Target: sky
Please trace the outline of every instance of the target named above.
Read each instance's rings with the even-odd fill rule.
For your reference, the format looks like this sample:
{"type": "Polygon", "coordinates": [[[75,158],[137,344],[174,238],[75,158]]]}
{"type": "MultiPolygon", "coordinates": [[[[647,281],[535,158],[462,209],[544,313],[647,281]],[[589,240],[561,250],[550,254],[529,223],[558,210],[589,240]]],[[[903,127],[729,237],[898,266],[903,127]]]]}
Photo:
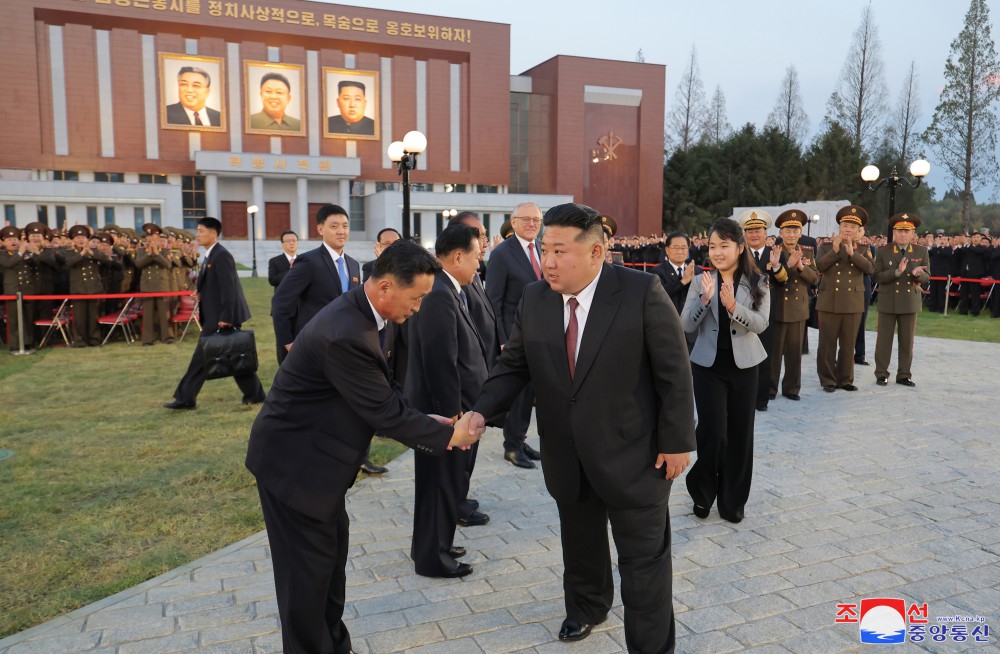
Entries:
{"type": "MultiPolygon", "coordinates": [[[[870,0],[756,0],[700,0],[696,2],[619,0],[615,1],[577,0],[572,3],[517,0],[486,2],[482,0],[426,0],[422,2],[389,0],[359,3],[375,8],[505,23],[511,26],[511,74],[518,74],[558,54],[633,61],[640,47],[647,63],[665,64],[667,112],[673,103],[676,87],[694,45],[707,98],[720,86],[726,98],[729,121],[735,128],[749,122],[762,126],[775,103],[788,64],[798,70],[804,104],[809,119],[810,139],[820,129],[827,101],[835,87],[861,13],[870,0]]],[[[969,0],[871,0],[875,22],[879,30],[890,107],[895,105],[910,62],[915,61],[918,78],[921,115],[916,127],[920,132],[929,125],[944,81],[943,70],[952,43],[962,28],[969,0]]],[[[950,183],[928,150],[932,171],[928,179],[939,199],[950,183]]],[[[994,40],[1000,38],[997,21],[1000,16],[1000,0],[988,0],[994,40]]],[[[900,162],[899,170],[908,169],[910,162],[900,162]]]]}

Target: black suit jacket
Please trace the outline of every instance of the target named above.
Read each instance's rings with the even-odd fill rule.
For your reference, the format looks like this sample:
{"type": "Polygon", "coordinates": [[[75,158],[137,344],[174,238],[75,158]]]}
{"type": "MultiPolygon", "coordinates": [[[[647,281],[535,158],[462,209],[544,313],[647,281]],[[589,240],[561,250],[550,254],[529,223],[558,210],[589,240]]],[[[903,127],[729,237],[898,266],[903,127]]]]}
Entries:
{"type": "MultiPolygon", "coordinates": [[[[297,334],[321,309],[341,295],[341,281],[334,261],[323,244],[316,249],[298,256],[294,265],[276,289],[272,301],[272,315],[277,345],[283,346],[293,342],[297,334]]],[[[348,288],[353,289],[361,284],[360,264],[354,259],[344,254],[350,279],[348,288]]]]}
{"type": "Polygon", "coordinates": [[[475,279],[469,285],[465,286],[468,298],[470,314],[484,344],[487,354],[487,362],[490,368],[500,353],[500,342],[495,312],[487,296],[482,281],[475,279]]]}
{"type": "MultiPolygon", "coordinates": [[[[180,102],[166,106],[166,122],[169,124],[194,126],[180,102]]],[[[206,107],[205,110],[209,120],[209,126],[217,127],[221,126],[221,115],[219,111],[211,108],[206,107]]]]}
{"type": "MultiPolygon", "coordinates": [[[[257,483],[289,507],[316,520],[329,521],[341,505],[347,490],[353,483],[375,431],[415,449],[432,454],[444,454],[453,430],[410,408],[390,376],[388,364],[381,347],[375,319],[363,288],[357,287],[323,309],[301,331],[292,350],[279,369],[267,397],[251,429],[246,465],[257,479],[257,483]]],[[[387,334],[386,342],[392,342],[392,334],[387,334]]],[[[385,329],[393,330],[391,322],[385,329]]]]}
{"type": "MultiPolygon", "coordinates": [[[[504,344],[509,340],[514,323],[515,316],[525,286],[538,281],[530,261],[516,236],[512,236],[497,246],[490,256],[488,267],[489,272],[485,290],[495,312],[500,343],[504,344]]],[[[535,240],[535,251],[540,263],[540,241],[535,240]]]]}
{"type": "MultiPolygon", "coordinates": [[[[687,284],[683,284],[673,264],[667,260],[654,268],[650,271],[659,278],[664,289],[679,315],[682,311],[685,303],[690,285],[699,279],[697,270],[692,281],[687,284]]],[[[694,265],[693,261],[689,260],[684,263],[685,267],[694,265]]]]}
{"type": "Polygon", "coordinates": [[[327,130],[330,133],[343,134],[374,135],[375,129],[375,121],[371,118],[365,117],[353,124],[348,124],[340,114],[328,117],[327,130]]]}
{"type": "Polygon", "coordinates": [[[581,494],[581,468],[600,499],[617,508],[633,508],[665,501],[671,486],[662,470],[654,469],[657,454],[690,452],[695,449],[693,386],[686,342],[679,318],[657,277],[622,267],[604,265],[582,336],[574,377],[570,378],[565,341],[563,298],[543,283],[526,286],[511,335],[474,408],[489,419],[506,408],[529,381],[539,400],[536,407],[545,484],[557,502],[577,502],[581,494]]]}
{"type": "Polygon", "coordinates": [[[202,324],[202,336],[207,336],[217,331],[219,322],[229,323],[238,326],[247,321],[251,316],[238,276],[232,255],[220,243],[216,243],[204,261],[196,282],[197,290],[200,296],[199,305],[202,324]]]}
{"type": "Polygon", "coordinates": [[[283,251],[282,253],[270,259],[268,263],[268,283],[276,288],[281,282],[290,269],[289,260],[283,251]]]}
{"type": "Polygon", "coordinates": [[[366,281],[372,274],[373,268],[375,263],[374,259],[363,264],[361,269],[362,271],[362,281],[366,281]]]}
{"type": "Polygon", "coordinates": [[[463,308],[454,285],[444,271],[437,271],[432,291],[423,298],[419,312],[409,319],[407,327],[409,364],[407,368],[406,395],[418,409],[445,416],[454,416],[470,408],[478,397],[482,386],[488,375],[487,351],[469,311],[463,308]]]}

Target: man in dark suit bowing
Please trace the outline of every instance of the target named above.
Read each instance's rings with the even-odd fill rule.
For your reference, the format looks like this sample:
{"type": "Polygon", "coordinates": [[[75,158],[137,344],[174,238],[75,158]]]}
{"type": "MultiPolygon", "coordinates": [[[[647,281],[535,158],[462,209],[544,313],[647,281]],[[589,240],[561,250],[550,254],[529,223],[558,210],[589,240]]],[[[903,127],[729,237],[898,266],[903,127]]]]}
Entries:
{"type": "MultiPolygon", "coordinates": [[[[197,238],[200,245],[206,248],[205,258],[197,279],[195,300],[200,306],[202,331],[187,371],[176,388],[173,401],[165,404],[166,409],[195,409],[197,396],[206,379],[203,361],[202,339],[222,329],[238,328],[251,317],[238,277],[233,257],[218,241],[222,228],[221,221],[212,217],[204,217],[197,222],[197,238]]],[[[240,374],[234,378],[243,394],[242,402],[246,405],[263,402],[264,391],[256,373],[240,374]]]]}
{"type": "MultiPolygon", "coordinates": [[[[525,286],[542,278],[539,258],[540,242],[536,239],[541,227],[542,215],[537,205],[529,202],[516,205],[510,221],[514,235],[496,246],[489,259],[486,292],[496,314],[501,347],[507,342],[513,327],[515,317],[525,286]]],[[[528,385],[517,400],[510,408],[504,423],[504,458],[513,465],[522,468],[535,468],[533,461],[541,459],[539,453],[525,443],[526,433],[529,426],[534,398],[532,387],[528,385]]]]}
{"type": "Polygon", "coordinates": [[[313,250],[297,257],[294,265],[276,289],[272,301],[272,318],[278,346],[290,350],[297,333],[324,307],[342,294],[361,284],[360,263],[343,252],[350,236],[350,223],[347,211],[337,205],[326,204],[317,211],[317,231],[322,241],[321,245],[313,250]]]}
{"type": "MultiPolygon", "coordinates": [[[[478,230],[464,225],[449,225],[437,238],[434,251],[443,269],[435,274],[434,286],[423,302],[420,313],[412,318],[407,325],[409,362],[407,369],[406,394],[416,409],[456,418],[469,409],[477,398],[488,373],[486,349],[470,314],[468,294],[464,287],[472,282],[478,271],[480,246],[478,230]]],[[[462,577],[472,572],[472,566],[455,560],[466,553],[453,545],[460,504],[465,498],[470,451],[452,451],[441,457],[416,451],[415,456],[415,494],[411,554],[417,574],[430,577],[462,577]]]]}
{"type": "Polygon", "coordinates": [[[479,431],[488,419],[508,407],[529,381],[538,393],[537,417],[545,482],[559,509],[564,566],[566,616],[559,633],[560,640],[579,640],[589,635],[593,626],[604,621],[613,603],[613,580],[607,529],[609,518],[619,555],[626,642],[629,653],[660,654],[674,650],[675,630],[671,596],[671,569],[668,501],[671,484],[687,467],[695,442],[691,370],[680,320],[656,276],[606,264],[601,225],[597,212],[583,205],[567,204],[554,207],[545,214],[542,265],[547,283],[526,286],[510,337],[471,413],[470,430],[479,431]]]}
{"type": "Polygon", "coordinates": [[[421,414],[408,406],[392,376],[387,350],[395,324],[400,324],[419,310],[422,299],[430,292],[439,264],[425,249],[409,241],[400,241],[386,250],[377,261],[372,278],[321,310],[300,332],[288,357],[279,369],[266,400],[251,429],[246,465],[256,478],[270,546],[285,654],[347,654],[352,651],[350,636],[343,622],[349,523],[344,494],[352,485],[373,433],[378,432],[424,453],[442,455],[450,447],[466,447],[474,442],[466,419],[452,427],[452,419],[421,414]]]}

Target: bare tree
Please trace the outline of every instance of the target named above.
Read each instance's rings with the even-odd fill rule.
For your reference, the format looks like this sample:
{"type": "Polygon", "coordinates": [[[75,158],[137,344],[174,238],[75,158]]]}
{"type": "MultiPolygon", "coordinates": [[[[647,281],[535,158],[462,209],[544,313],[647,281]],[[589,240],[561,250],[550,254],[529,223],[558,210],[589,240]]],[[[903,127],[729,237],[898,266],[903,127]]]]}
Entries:
{"type": "Polygon", "coordinates": [[[667,117],[665,128],[665,144],[667,150],[686,150],[698,142],[704,121],[705,109],[705,94],[697,62],[695,46],[692,46],[687,68],[679,80],[673,105],[667,117]]]}
{"type": "Polygon", "coordinates": [[[640,63],[645,63],[646,61],[642,48],[640,48],[637,52],[635,56],[635,62],[640,63]]]}
{"type": "Polygon", "coordinates": [[[887,105],[887,95],[881,53],[881,42],[870,4],[863,9],[860,23],[856,30],[836,88],[828,101],[827,119],[842,126],[853,138],[855,145],[866,151],[873,151],[877,145],[879,129],[883,123],[887,105]]]}
{"type": "Polygon", "coordinates": [[[900,92],[895,109],[890,119],[893,144],[894,148],[898,154],[900,164],[907,166],[912,157],[913,143],[915,136],[915,126],[921,115],[919,100],[919,82],[915,67],[915,62],[911,61],[911,65],[900,92]]]}
{"type": "Polygon", "coordinates": [[[963,28],[951,45],[951,52],[946,62],[944,74],[946,82],[930,125],[922,137],[936,152],[942,165],[952,179],[960,185],[962,200],[962,221],[965,228],[970,226],[970,209],[974,190],[997,180],[998,170],[996,154],[998,125],[997,106],[1000,95],[1000,64],[992,37],[988,6],[985,0],[971,0],[963,28]]]}
{"type": "Polygon", "coordinates": [[[701,142],[716,145],[728,137],[732,131],[732,127],[727,118],[726,101],[721,86],[717,86],[709,106],[701,132],[701,142]]]}
{"type": "Polygon", "coordinates": [[[786,74],[774,107],[769,115],[765,127],[776,127],[789,139],[801,145],[806,137],[808,128],[808,118],[803,106],[798,75],[794,66],[790,65],[786,70],[786,74]]]}

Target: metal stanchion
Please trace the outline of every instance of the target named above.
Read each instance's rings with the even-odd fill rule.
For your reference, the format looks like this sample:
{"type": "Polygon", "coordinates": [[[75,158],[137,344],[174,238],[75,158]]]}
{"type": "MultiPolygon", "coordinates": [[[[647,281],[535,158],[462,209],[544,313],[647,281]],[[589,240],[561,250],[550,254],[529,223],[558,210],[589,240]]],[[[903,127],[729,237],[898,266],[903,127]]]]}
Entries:
{"type": "Polygon", "coordinates": [[[943,315],[947,316],[950,303],[950,291],[952,283],[952,278],[949,274],[946,281],[945,294],[943,315]]]}
{"type": "Polygon", "coordinates": [[[23,355],[28,354],[24,347],[24,323],[23,300],[23,293],[18,290],[16,302],[17,306],[18,324],[19,350],[14,354],[19,355],[23,355]]]}

